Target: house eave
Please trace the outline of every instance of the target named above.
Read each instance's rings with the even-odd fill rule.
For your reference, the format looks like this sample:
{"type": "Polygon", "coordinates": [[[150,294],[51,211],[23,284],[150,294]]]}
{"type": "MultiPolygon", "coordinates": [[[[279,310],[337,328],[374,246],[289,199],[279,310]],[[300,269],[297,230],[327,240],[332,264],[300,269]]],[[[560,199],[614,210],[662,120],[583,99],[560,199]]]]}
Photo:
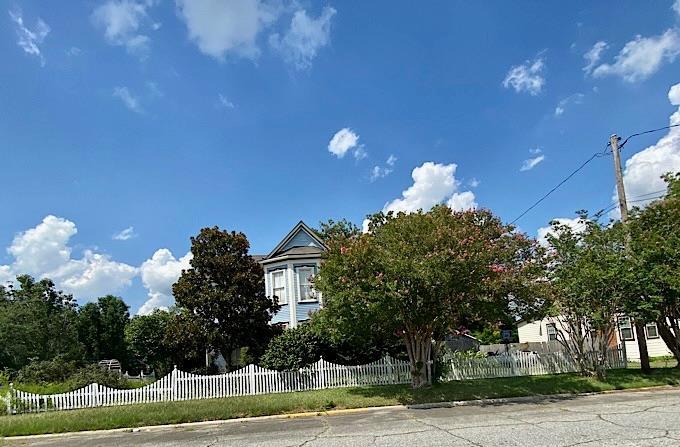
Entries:
{"type": "Polygon", "coordinates": [[[261,265],[265,265],[283,261],[292,260],[299,260],[303,259],[314,260],[321,260],[321,254],[316,255],[306,254],[294,254],[292,255],[285,255],[267,259],[265,259],[258,261],[261,265]]]}

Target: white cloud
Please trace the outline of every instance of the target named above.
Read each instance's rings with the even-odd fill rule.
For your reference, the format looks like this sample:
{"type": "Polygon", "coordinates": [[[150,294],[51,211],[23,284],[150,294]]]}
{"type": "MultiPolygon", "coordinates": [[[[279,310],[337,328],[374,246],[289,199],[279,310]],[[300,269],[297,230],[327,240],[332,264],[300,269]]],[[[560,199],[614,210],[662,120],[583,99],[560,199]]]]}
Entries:
{"type": "Polygon", "coordinates": [[[545,84],[545,79],[544,75],[545,69],[545,63],[544,58],[539,56],[532,61],[528,60],[524,63],[520,65],[511,67],[506,76],[502,84],[506,89],[511,87],[517,92],[526,92],[533,96],[538,95],[542,90],[545,84]]]}
{"type": "Polygon", "coordinates": [[[257,38],[260,32],[277,18],[279,14],[278,8],[260,0],[176,0],[178,13],[187,26],[190,40],[196,44],[201,52],[218,60],[224,60],[227,53],[233,53],[240,56],[252,59],[256,58],[260,52],[257,43],[257,38]]]}
{"type": "Polygon", "coordinates": [[[527,171],[532,169],[544,160],[545,156],[541,153],[542,151],[539,147],[534,149],[530,149],[529,152],[538,156],[524,160],[522,166],[520,167],[520,171],[527,171]]]}
{"type": "Polygon", "coordinates": [[[73,46],[66,50],[66,55],[71,57],[75,57],[80,55],[81,53],[82,55],[82,51],[80,48],[73,46]]]}
{"type": "Polygon", "coordinates": [[[112,236],[112,239],[121,241],[125,241],[133,238],[137,236],[137,235],[134,230],[134,226],[130,226],[112,236]]]}
{"type": "Polygon", "coordinates": [[[580,93],[576,93],[565,98],[559,101],[558,105],[556,107],[554,112],[555,116],[561,116],[565,111],[568,106],[573,105],[581,104],[583,102],[584,94],[580,93]]]}
{"type": "MultiPolygon", "coordinates": [[[[680,127],[670,128],[666,135],[661,138],[654,144],[635,154],[625,162],[624,183],[629,207],[636,206],[643,206],[651,202],[657,194],[652,193],[666,190],[666,183],[659,177],[668,172],[680,172],[680,127]]],[[[680,82],[670,88],[668,95],[670,103],[679,108],[670,116],[670,125],[680,124],[680,82]]],[[[613,212],[612,216],[618,216],[618,209],[613,212]]],[[[617,195],[614,191],[613,200],[617,201],[617,195]]]]}
{"type": "Polygon", "coordinates": [[[109,0],[93,10],[91,18],[95,26],[103,30],[106,39],[110,44],[125,47],[128,52],[143,58],[148,54],[150,38],[140,31],[144,22],[149,21],[148,10],[155,2],[151,0],[140,1],[136,0],[109,0]]]}
{"type": "Polygon", "coordinates": [[[225,96],[219,92],[218,97],[218,105],[223,108],[230,109],[234,109],[236,105],[225,96]]]}
{"type": "Polygon", "coordinates": [[[121,100],[128,109],[137,113],[142,113],[142,109],[139,98],[135,96],[131,93],[127,87],[115,87],[113,92],[113,96],[121,100]]]}
{"type": "Polygon", "coordinates": [[[370,181],[372,182],[380,178],[384,178],[393,172],[393,167],[397,160],[395,156],[391,154],[386,161],[386,166],[381,166],[377,165],[372,168],[370,177],[370,181]]]}
{"type": "Polygon", "coordinates": [[[680,0],[675,0],[674,4],[673,4],[672,8],[679,16],[680,14],[680,0]]]}
{"type": "Polygon", "coordinates": [[[181,274],[182,270],[190,268],[190,261],[193,257],[191,251],[179,259],[175,258],[170,250],[164,248],[156,251],[151,258],[145,261],[140,267],[142,282],[144,286],[148,291],[148,299],[141,307],[138,313],[143,315],[151,313],[154,309],[161,308],[167,308],[173,304],[174,300],[172,294],[172,286],[177,280],[181,274]]]}
{"type": "Polygon", "coordinates": [[[481,183],[482,182],[473,177],[470,181],[469,179],[468,185],[472,188],[477,188],[481,183]]]}
{"type": "Polygon", "coordinates": [[[452,209],[457,211],[461,211],[471,209],[476,209],[478,205],[475,200],[475,194],[471,191],[466,191],[459,193],[455,193],[451,196],[447,202],[447,205],[452,209]]]}
{"type": "Polygon", "coordinates": [[[110,293],[114,293],[129,286],[133,277],[137,275],[137,268],[124,263],[114,261],[107,255],[85,250],[81,259],[72,259],[72,248],[67,244],[77,232],[75,224],[69,220],[49,215],[37,226],[16,235],[7,251],[15,259],[11,265],[0,266],[0,275],[6,277],[27,274],[40,278],[47,277],[55,281],[56,285],[77,298],[86,300],[110,293]]]}
{"type": "MultiPolygon", "coordinates": [[[[586,226],[583,220],[579,217],[574,218],[558,218],[552,219],[563,225],[570,227],[575,233],[579,233],[585,230],[586,226]]],[[[537,239],[540,244],[544,246],[548,246],[548,235],[555,235],[552,226],[545,226],[547,227],[542,227],[537,230],[537,239]]]]}
{"type": "Polygon", "coordinates": [[[43,67],[45,64],[45,59],[41,51],[40,46],[43,42],[45,38],[50,32],[50,28],[42,19],[38,18],[36,25],[33,29],[29,29],[24,23],[21,11],[17,10],[18,11],[9,11],[10,18],[14,22],[18,39],[16,44],[26,53],[38,57],[43,67]]]}
{"type": "Polygon", "coordinates": [[[352,150],[354,154],[355,158],[359,159],[363,158],[367,155],[362,145],[358,145],[359,135],[357,134],[349,128],[343,128],[334,134],[328,145],[328,150],[334,155],[339,158],[343,158],[348,151],[352,150]]]}
{"type": "Polygon", "coordinates": [[[644,37],[637,35],[634,40],[627,43],[615,58],[614,62],[610,64],[605,63],[600,65],[591,72],[594,77],[601,77],[609,75],[621,76],[626,82],[637,82],[647,78],[658,71],[664,62],[672,63],[680,52],[680,36],[676,29],[670,29],[660,35],[652,37],[644,37]]]}
{"type": "Polygon", "coordinates": [[[299,70],[308,69],[319,50],[330,42],[330,35],[331,19],[336,13],[336,9],[326,6],[317,19],[308,16],[306,10],[300,10],[294,13],[289,30],[282,36],[277,33],[271,35],[269,41],[271,46],[281,54],[285,61],[299,70]]]}
{"type": "Polygon", "coordinates": [[[587,62],[586,66],[583,67],[583,71],[587,74],[591,73],[595,66],[600,60],[603,52],[610,46],[604,41],[597,41],[589,51],[585,53],[583,57],[587,62]]]}

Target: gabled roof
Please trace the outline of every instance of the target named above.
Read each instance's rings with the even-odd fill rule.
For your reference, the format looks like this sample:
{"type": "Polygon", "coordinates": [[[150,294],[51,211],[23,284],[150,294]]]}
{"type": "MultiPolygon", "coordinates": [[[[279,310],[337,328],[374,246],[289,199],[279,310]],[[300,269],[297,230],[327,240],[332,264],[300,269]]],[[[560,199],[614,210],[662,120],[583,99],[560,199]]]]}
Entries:
{"type": "Polygon", "coordinates": [[[303,232],[308,235],[311,239],[318,247],[305,246],[310,248],[302,251],[311,253],[313,251],[321,252],[326,250],[327,248],[324,243],[314,230],[309,227],[303,221],[299,221],[295,226],[284,238],[264,259],[269,259],[280,255],[287,254],[292,250],[296,251],[300,251],[300,250],[295,250],[295,247],[286,247],[299,233],[303,232]],[[314,248],[318,250],[308,250],[314,248]]]}

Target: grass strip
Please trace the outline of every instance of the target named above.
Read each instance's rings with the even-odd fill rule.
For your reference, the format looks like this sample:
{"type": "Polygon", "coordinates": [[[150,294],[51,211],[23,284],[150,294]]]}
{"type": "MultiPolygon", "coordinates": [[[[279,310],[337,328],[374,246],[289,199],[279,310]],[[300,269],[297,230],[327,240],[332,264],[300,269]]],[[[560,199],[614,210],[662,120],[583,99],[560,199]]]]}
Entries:
{"type": "Polygon", "coordinates": [[[0,416],[0,436],[11,436],[134,427],[227,419],[256,416],[392,405],[445,402],[450,401],[556,394],[593,392],[621,389],[629,389],[667,385],[680,385],[680,369],[655,369],[651,375],[644,375],[638,370],[627,369],[610,371],[606,382],[571,374],[471,380],[438,384],[426,389],[414,390],[407,385],[382,386],[347,388],[205,400],[160,403],[5,416],[0,416]]]}

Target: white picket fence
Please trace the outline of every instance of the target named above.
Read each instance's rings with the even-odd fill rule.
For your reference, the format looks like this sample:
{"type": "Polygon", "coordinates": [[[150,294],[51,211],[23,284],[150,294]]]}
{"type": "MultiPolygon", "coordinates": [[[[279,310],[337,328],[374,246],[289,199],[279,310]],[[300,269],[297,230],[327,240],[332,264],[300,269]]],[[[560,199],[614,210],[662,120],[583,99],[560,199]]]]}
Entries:
{"type": "MultiPolygon", "coordinates": [[[[356,386],[399,384],[409,383],[411,379],[409,363],[386,357],[378,361],[366,365],[350,366],[333,364],[322,359],[306,368],[296,371],[273,371],[252,364],[231,373],[215,375],[197,375],[175,369],[168,375],[149,385],[134,389],[114,389],[94,383],[80,389],[66,393],[45,395],[30,393],[11,388],[4,397],[8,414],[160,402],[218,398],[356,386]]],[[[459,380],[576,372],[576,366],[565,353],[545,354],[516,353],[511,355],[482,358],[468,358],[453,357],[446,360],[448,372],[444,380],[459,380]]],[[[609,368],[626,368],[626,360],[621,350],[614,350],[609,357],[609,368]]]]}

